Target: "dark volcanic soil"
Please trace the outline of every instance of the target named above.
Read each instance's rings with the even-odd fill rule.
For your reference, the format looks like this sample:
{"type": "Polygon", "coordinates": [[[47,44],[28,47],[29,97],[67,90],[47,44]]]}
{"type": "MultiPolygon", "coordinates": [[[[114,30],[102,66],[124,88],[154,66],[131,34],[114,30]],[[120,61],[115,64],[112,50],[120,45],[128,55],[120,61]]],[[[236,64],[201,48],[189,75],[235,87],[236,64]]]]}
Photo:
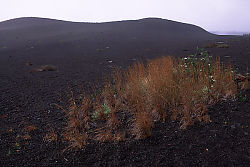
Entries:
{"type": "Polygon", "coordinates": [[[115,67],[125,68],[136,61],[155,58],[166,55],[179,56],[187,56],[195,52],[197,46],[201,48],[205,45],[215,42],[222,41],[229,44],[229,48],[207,48],[211,56],[221,56],[222,61],[226,62],[230,59],[234,66],[242,73],[246,73],[250,58],[250,37],[217,36],[210,34],[198,27],[159,19],[145,19],[138,21],[130,21],[100,24],[72,23],[51,20],[30,18],[24,18],[0,23],[0,127],[0,166],[122,166],[250,166],[250,160],[250,90],[242,92],[235,101],[224,101],[209,108],[212,122],[208,124],[196,124],[186,130],[180,130],[178,122],[158,123],[151,137],[145,140],[135,140],[116,143],[101,143],[90,141],[86,148],[77,152],[70,151],[66,152],[61,151],[69,145],[61,140],[57,143],[44,141],[44,137],[50,129],[50,123],[59,134],[65,126],[66,120],[63,111],[59,110],[54,104],[65,104],[66,96],[69,92],[69,87],[74,90],[75,94],[79,94],[79,86],[82,85],[86,88],[95,82],[102,84],[102,75],[109,75],[115,67]],[[57,71],[31,72],[35,68],[48,63],[57,67],[57,71]],[[32,129],[33,124],[36,128],[32,129]]]}

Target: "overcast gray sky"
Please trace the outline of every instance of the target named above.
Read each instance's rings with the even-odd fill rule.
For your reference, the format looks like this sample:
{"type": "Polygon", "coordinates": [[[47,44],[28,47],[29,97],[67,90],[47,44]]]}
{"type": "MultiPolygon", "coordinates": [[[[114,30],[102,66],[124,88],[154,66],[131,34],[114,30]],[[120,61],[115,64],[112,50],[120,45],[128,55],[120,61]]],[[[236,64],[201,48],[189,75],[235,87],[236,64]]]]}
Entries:
{"type": "Polygon", "coordinates": [[[21,17],[40,17],[57,19],[70,21],[85,22],[100,22],[124,20],[137,19],[148,17],[158,17],[197,25],[209,31],[223,31],[250,32],[250,0],[0,0],[0,21],[21,17]]]}

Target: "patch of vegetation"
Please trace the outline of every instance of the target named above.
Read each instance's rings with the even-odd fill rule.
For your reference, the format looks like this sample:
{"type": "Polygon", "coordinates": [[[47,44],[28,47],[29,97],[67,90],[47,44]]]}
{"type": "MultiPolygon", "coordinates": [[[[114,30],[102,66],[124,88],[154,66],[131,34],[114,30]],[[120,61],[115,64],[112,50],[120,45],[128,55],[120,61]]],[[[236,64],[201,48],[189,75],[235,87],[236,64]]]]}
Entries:
{"type": "Polygon", "coordinates": [[[104,49],[96,49],[96,51],[100,53],[104,51],[104,49]]]}
{"type": "Polygon", "coordinates": [[[219,42],[215,43],[211,43],[204,46],[204,48],[229,48],[229,44],[227,44],[223,42],[219,42]]]}
{"type": "Polygon", "coordinates": [[[217,44],[216,47],[219,48],[229,48],[229,44],[217,44]]]}
{"type": "Polygon", "coordinates": [[[95,120],[100,118],[101,114],[105,116],[106,117],[108,117],[111,112],[111,108],[106,104],[104,103],[101,108],[101,110],[99,110],[95,111],[92,115],[92,118],[95,119],[95,120]]]}
{"type": "Polygon", "coordinates": [[[43,65],[39,67],[32,70],[30,71],[33,72],[37,72],[50,71],[57,71],[57,67],[53,65],[43,65]]]}
{"type": "Polygon", "coordinates": [[[247,100],[247,96],[241,93],[239,93],[238,98],[241,102],[246,102],[247,100]]]}
{"type": "Polygon", "coordinates": [[[81,149],[87,144],[87,140],[92,139],[104,142],[111,141],[121,141],[133,138],[138,139],[142,139],[151,136],[155,122],[160,121],[175,120],[180,122],[180,128],[185,129],[196,122],[204,122],[209,123],[210,119],[207,107],[216,103],[222,100],[235,99],[237,92],[237,84],[235,79],[233,70],[230,65],[226,66],[221,63],[219,57],[215,60],[203,49],[197,49],[197,53],[181,59],[175,59],[171,57],[164,57],[149,61],[145,64],[138,62],[124,71],[115,70],[111,80],[107,80],[103,89],[97,94],[95,90],[92,96],[84,93],[80,101],[75,100],[74,96],[72,91],[69,101],[69,106],[65,109],[59,106],[65,113],[68,119],[68,124],[65,130],[64,137],[72,144],[66,150],[76,147],[81,149]]]}
{"type": "Polygon", "coordinates": [[[47,134],[46,135],[44,138],[44,140],[49,141],[47,142],[51,142],[55,141],[57,144],[58,140],[58,136],[55,131],[53,127],[52,126],[51,124],[50,127],[50,132],[47,134]]]}

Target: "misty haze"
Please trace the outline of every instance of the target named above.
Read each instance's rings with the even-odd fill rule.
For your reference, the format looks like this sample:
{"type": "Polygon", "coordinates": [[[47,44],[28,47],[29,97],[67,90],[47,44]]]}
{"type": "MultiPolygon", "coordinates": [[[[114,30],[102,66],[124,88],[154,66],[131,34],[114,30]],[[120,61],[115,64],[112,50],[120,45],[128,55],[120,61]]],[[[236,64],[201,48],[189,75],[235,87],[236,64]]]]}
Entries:
{"type": "Polygon", "coordinates": [[[1,3],[0,10],[0,131],[0,166],[6,167],[13,166],[174,166],[250,166],[250,137],[249,102],[250,94],[249,85],[250,39],[250,0],[225,0],[209,1],[183,0],[169,1],[163,0],[113,1],[90,0],[58,1],[9,0],[1,3]]]}

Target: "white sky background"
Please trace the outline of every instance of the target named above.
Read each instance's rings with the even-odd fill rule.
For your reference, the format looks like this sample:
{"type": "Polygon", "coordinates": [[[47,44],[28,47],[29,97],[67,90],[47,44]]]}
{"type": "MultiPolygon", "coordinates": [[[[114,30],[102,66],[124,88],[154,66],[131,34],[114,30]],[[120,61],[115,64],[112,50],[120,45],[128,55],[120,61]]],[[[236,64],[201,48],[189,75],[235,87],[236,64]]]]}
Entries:
{"type": "Polygon", "coordinates": [[[0,21],[21,17],[39,17],[81,22],[102,22],[124,20],[139,19],[149,17],[156,17],[193,24],[200,26],[209,31],[232,32],[250,32],[250,0],[0,0],[0,21]]]}

